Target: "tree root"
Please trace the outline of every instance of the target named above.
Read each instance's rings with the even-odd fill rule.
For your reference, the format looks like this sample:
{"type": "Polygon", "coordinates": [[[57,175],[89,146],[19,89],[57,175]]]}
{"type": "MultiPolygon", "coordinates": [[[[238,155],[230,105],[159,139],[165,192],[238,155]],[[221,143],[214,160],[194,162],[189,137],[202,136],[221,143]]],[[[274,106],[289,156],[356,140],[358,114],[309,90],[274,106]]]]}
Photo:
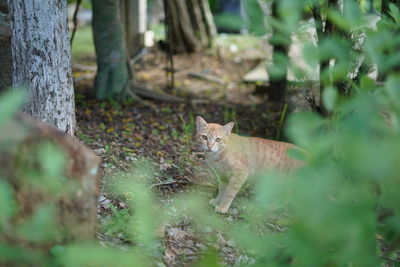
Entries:
{"type": "Polygon", "coordinates": [[[128,87],[127,93],[132,96],[138,96],[140,97],[153,99],[165,102],[169,102],[178,103],[185,102],[185,100],[179,97],[164,93],[156,92],[139,85],[135,84],[132,84],[129,89],[128,87]]]}

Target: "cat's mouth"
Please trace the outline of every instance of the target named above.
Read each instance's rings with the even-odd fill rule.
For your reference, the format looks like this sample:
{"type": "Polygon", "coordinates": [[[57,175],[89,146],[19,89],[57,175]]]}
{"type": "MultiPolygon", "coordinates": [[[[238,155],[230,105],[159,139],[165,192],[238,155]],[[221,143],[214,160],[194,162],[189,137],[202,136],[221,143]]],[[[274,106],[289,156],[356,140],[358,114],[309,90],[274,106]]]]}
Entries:
{"type": "Polygon", "coordinates": [[[217,153],[218,151],[218,149],[212,148],[207,148],[205,151],[205,152],[210,153],[217,153]]]}

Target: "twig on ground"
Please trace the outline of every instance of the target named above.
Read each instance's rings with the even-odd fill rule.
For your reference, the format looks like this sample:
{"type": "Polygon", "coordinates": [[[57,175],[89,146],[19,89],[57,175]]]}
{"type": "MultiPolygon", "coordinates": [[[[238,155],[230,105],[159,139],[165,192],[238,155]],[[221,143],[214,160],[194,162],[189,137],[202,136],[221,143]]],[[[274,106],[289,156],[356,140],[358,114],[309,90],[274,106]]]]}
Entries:
{"type": "Polygon", "coordinates": [[[164,93],[162,93],[150,90],[144,87],[140,86],[136,84],[133,84],[130,89],[126,91],[131,91],[133,94],[148,98],[154,99],[166,102],[172,102],[176,103],[180,102],[184,102],[184,99],[183,99],[179,97],[164,93]]]}
{"type": "Polygon", "coordinates": [[[178,181],[174,180],[169,180],[165,181],[158,183],[153,184],[149,186],[149,190],[150,189],[154,187],[165,185],[169,185],[171,184],[178,183],[178,181]]]}
{"type": "Polygon", "coordinates": [[[205,80],[216,83],[221,84],[225,84],[225,81],[215,76],[207,74],[200,73],[194,72],[189,72],[188,75],[192,77],[205,80]]]}

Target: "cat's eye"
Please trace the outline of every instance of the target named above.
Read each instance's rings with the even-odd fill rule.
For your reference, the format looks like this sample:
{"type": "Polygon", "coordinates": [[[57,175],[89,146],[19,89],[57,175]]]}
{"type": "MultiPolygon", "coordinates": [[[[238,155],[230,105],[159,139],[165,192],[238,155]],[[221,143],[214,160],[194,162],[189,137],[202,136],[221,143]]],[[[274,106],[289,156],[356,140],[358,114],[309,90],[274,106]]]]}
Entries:
{"type": "Polygon", "coordinates": [[[220,138],[216,138],[215,141],[217,142],[221,142],[223,140],[220,138]]]}
{"type": "Polygon", "coordinates": [[[201,137],[203,140],[207,140],[207,136],[206,135],[202,135],[201,137]]]}

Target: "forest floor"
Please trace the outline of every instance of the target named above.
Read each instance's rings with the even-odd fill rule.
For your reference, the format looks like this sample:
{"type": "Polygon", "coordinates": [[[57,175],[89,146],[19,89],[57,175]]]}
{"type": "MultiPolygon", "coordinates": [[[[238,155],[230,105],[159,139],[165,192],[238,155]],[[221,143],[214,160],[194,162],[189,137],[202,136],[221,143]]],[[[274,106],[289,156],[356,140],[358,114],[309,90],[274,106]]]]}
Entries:
{"type": "MultiPolygon", "coordinates": [[[[101,195],[99,201],[98,213],[99,223],[104,225],[110,217],[122,216],[124,210],[128,208],[126,203],[108,191],[107,181],[116,172],[129,170],[142,159],[150,161],[154,168],[154,177],[149,183],[154,190],[159,201],[164,201],[177,194],[191,190],[194,185],[213,185],[213,181],[199,180],[194,174],[194,169],[198,162],[198,151],[193,141],[196,115],[201,115],[208,121],[222,124],[232,121],[236,123],[234,131],[244,135],[275,139],[279,128],[283,104],[269,101],[253,96],[254,84],[243,83],[240,78],[259,62],[255,59],[244,59],[232,56],[221,57],[206,53],[201,54],[183,55],[175,56],[176,79],[175,86],[180,89],[169,92],[188,100],[181,103],[172,103],[149,100],[145,102],[129,99],[122,103],[94,100],[91,93],[95,71],[74,71],[76,93],[77,135],[80,140],[95,151],[102,159],[101,195]],[[219,83],[193,77],[190,73],[202,73],[217,77],[223,81],[219,83]],[[196,103],[190,100],[201,100],[196,103]]],[[[220,233],[208,233],[214,236],[215,243],[194,236],[189,224],[169,225],[162,230],[161,239],[162,262],[156,263],[160,266],[184,266],[197,259],[200,252],[210,246],[217,250],[226,264],[243,264],[251,262],[251,258],[237,249],[232,241],[228,240],[220,233]]],[[[165,84],[165,56],[159,49],[148,53],[135,67],[137,81],[154,90],[161,90],[165,84]]],[[[122,228],[115,225],[99,231],[98,238],[104,244],[114,246],[125,246],[130,244],[126,239],[122,228]]],[[[226,220],[233,220],[238,211],[234,206],[230,214],[226,216],[226,220]]],[[[215,188],[209,190],[210,198],[215,188]]]]}

